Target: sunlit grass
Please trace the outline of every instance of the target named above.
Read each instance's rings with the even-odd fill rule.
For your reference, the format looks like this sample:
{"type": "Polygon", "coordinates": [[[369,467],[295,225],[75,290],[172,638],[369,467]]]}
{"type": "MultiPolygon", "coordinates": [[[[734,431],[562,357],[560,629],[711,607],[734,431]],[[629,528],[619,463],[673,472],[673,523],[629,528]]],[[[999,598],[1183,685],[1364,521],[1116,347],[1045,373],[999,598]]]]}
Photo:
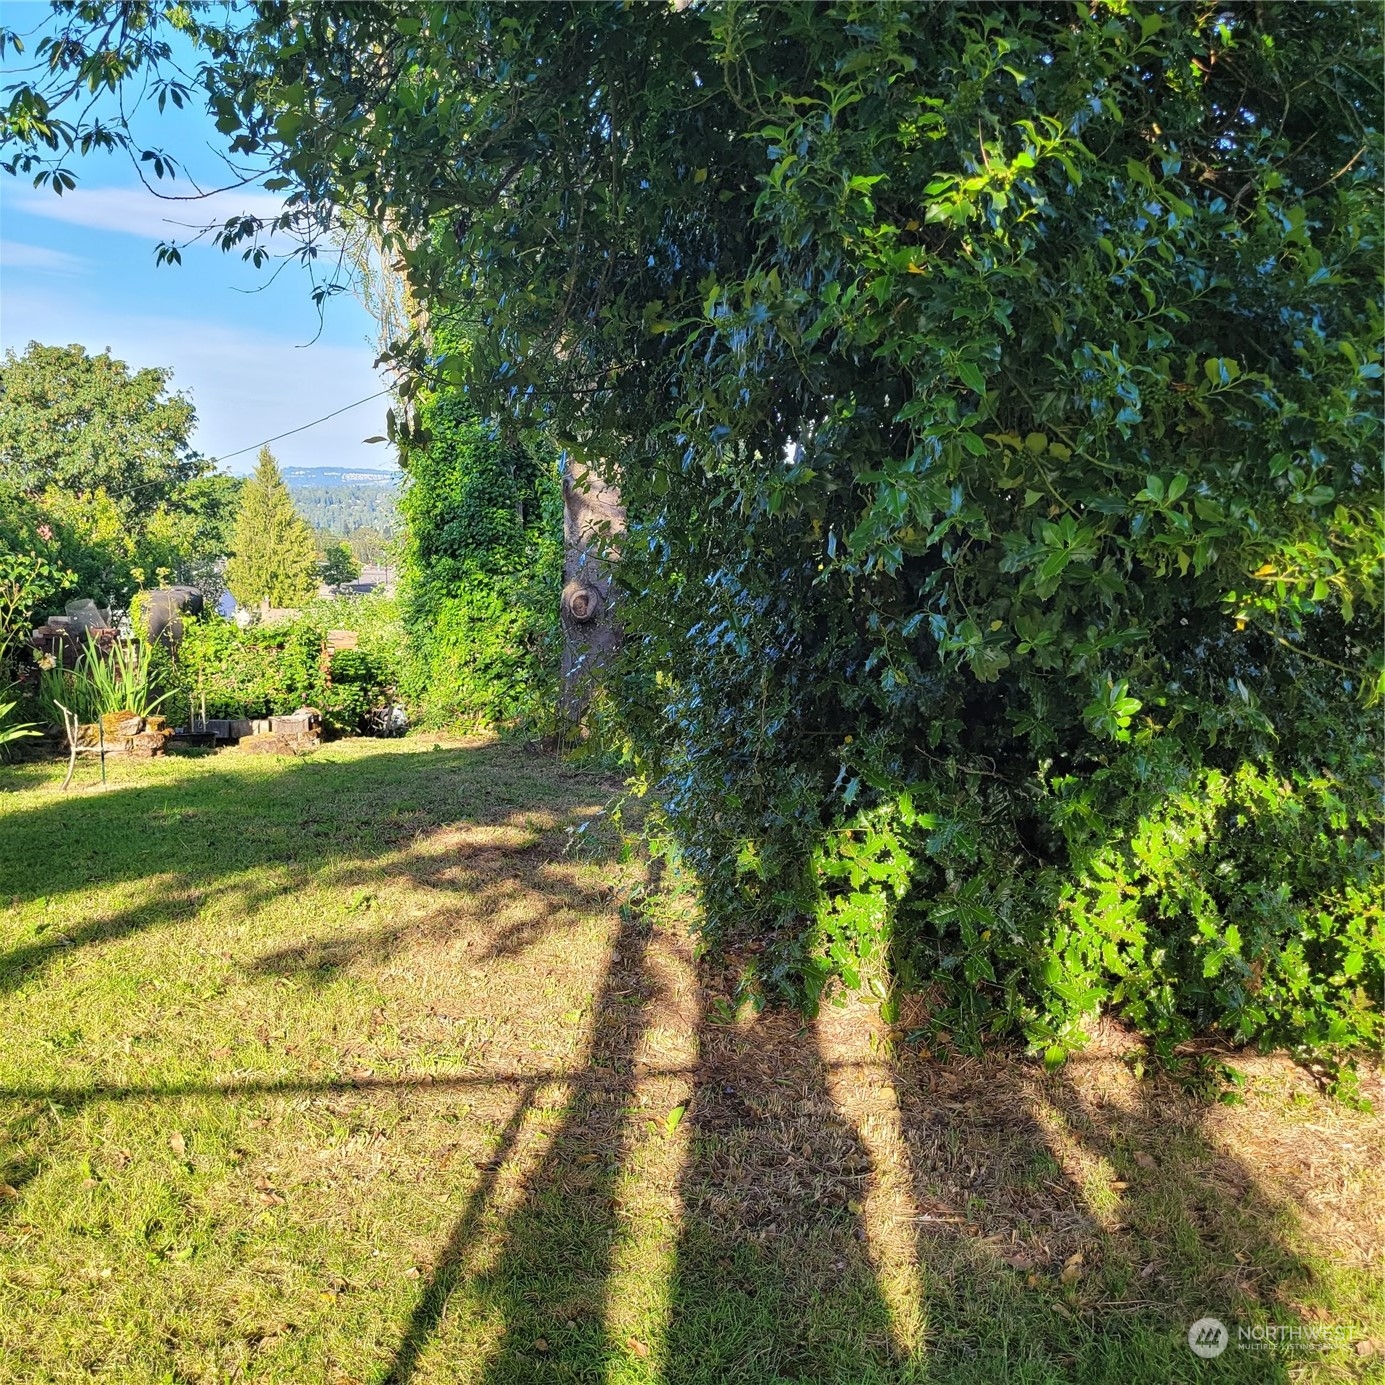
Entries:
{"type": "Polygon", "coordinates": [[[1322,1101],[1287,1064],[1252,1064],[1245,1108],[1207,1107],[1132,1078],[1119,1061],[1094,1059],[1051,1077],[1011,1058],[940,1065],[899,1049],[864,1006],[831,1010],[812,1025],[793,1015],[737,1013],[724,978],[695,962],[677,881],[649,894],[649,870],[597,816],[615,786],[521,746],[413,740],[339,743],[298,761],[224,755],[116,765],[104,791],[90,772],[66,795],[48,766],[0,769],[0,1380],[160,1382],[656,1382],[1159,1381],[1365,1378],[1379,1361],[1356,1346],[1382,1340],[1380,1121],[1322,1101]],[[1339,1321],[1359,1330],[1324,1360],[1239,1352],[1202,1364],[1186,1348],[1186,1325],[1206,1312],[1240,1323],[1339,1321]],[[594,821],[571,852],[568,828],[594,821]]]}

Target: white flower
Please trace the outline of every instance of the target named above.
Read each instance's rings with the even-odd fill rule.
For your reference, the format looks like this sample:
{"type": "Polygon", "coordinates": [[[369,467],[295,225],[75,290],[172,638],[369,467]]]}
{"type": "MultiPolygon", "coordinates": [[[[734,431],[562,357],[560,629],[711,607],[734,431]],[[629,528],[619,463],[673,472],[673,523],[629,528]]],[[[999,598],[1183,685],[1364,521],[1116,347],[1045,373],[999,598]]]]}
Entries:
{"type": "Polygon", "coordinates": [[[44,670],[50,670],[56,667],[57,661],[54,655],[50,654],[43,654],[38,661],[40,668],[44,670]]]}

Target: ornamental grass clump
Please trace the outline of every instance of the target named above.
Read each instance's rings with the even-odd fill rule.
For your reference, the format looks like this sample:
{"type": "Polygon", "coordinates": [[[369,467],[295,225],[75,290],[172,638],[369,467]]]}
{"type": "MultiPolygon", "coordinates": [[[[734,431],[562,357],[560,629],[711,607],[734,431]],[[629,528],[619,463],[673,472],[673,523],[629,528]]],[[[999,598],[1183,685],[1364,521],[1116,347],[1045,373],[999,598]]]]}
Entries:
{"type": "Polygon", "coordinates": [[[111,718],[110,734],[117,719],[150,716],[171,694],[158,692],[149,647],[143,640],[115,644],[105,653],[91,634],[71,671],[59,665],[41,670],[39,686],[39,702],[48,712],[54,724],[61,725],[63,707],[83,724],[111,718]]]}

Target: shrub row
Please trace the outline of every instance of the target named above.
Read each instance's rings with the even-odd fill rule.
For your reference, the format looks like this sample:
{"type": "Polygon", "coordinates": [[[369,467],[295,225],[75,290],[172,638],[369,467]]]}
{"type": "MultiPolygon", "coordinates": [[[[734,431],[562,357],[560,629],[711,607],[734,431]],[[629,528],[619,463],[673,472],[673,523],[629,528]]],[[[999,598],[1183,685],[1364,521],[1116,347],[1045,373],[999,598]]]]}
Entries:
{"type": "Polygon", "coordinates": [[[216,615],[186,622],[186,632],[175,656],[161,655],[163,685],[172,691],[170,716],[182,724],[205,711],[208,717],[255,718],[288,713],[305,704],[319,708],[328,727],[347,734],[365,729],[367,714],[393,700],[401,676],[401,635],[394,601],[372,596],[313,603],[291,624],[242,628],[216,615]],[[358,647],[327,654],[327,632],[332,629],[355,630],[358,647]]]}

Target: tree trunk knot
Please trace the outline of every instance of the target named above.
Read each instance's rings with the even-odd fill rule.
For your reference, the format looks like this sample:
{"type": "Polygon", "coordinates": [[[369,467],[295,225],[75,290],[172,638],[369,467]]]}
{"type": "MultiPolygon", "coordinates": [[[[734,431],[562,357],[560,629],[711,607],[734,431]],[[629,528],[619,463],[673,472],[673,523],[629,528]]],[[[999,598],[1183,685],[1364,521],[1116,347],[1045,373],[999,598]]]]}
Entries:
{"type": "Polygon", "coordinates": [[[573,580],[565,585],[562,594],[562,607],[564,615],[575,624],[587,624],[599,618],[605,609],[605,598],[597,587],[579,580],[573,580]]]}

